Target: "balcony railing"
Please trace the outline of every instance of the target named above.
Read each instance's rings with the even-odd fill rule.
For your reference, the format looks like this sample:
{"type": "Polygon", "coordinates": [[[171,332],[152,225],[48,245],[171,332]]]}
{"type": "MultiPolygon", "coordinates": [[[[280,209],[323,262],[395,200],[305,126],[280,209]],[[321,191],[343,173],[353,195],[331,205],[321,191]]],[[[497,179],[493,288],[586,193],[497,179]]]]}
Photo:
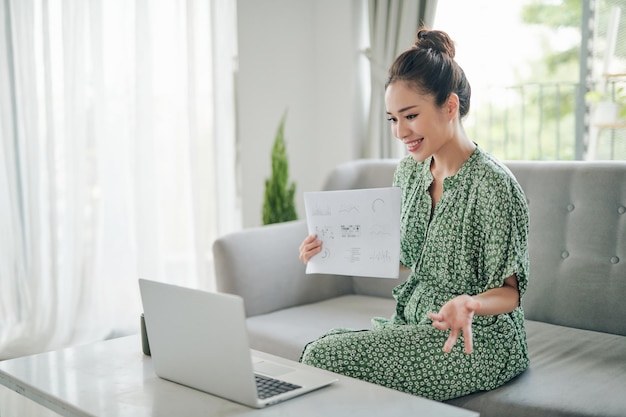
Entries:
{"type": "MultiPolygon", "coordinates": [[[[530,83],[511,87],[482,89],[481,96],[474,94],[472,108],[468,117],[464,124],[470,137],[485,149],[502,159],[553,160],[577,160],[576,150],[578,145],[584,149],[583,159],[595,154],[595,159],[626,159],[626,128],[598,129],[595,152],[589,152],[589,136],[595,133],[589,128],[582,138],[577,139],[576,130],[576,103],[579,87],[577,83],[530,83]],[[584,142],[577,145],[577,140],[584,142]]],[[[590,109],[586,108],[587,120],[590,109]]]]}

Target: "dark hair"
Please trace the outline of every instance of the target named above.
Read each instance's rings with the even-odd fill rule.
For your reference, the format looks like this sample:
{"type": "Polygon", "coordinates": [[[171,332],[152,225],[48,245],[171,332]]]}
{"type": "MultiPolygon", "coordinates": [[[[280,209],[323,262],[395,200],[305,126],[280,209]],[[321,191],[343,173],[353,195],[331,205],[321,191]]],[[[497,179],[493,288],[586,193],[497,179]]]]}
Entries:
{"type": "Polygon", "coordinates": [[[463,70],[454,59],[455,53],[454,44],[448,34],[442,31],[423,28],[417,31],[415,43],[412,48],[404,52],[396,58],[389,70],[385,89],[394,82],[400,80],[406,82],[422,94],[432,94],[435,98],[436,105],[441,107],[452,93],[456,93],[459,98],[459,111],[461,119],[469,112],[471,92],[471,88],[463,70]]]}

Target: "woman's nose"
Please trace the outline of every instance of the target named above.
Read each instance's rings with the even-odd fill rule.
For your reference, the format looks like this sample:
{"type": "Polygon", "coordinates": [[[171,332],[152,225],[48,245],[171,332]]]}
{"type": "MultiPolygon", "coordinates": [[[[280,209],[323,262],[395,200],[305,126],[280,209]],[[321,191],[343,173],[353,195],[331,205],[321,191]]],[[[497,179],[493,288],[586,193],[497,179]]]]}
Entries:
{"type": "Polygon", "coordinates": [[[410,134],[410,130],[407,125],[407,124],[400,120],[396,123],[395,135],[397,139],[402,139],[406,137],[410,134]]]}

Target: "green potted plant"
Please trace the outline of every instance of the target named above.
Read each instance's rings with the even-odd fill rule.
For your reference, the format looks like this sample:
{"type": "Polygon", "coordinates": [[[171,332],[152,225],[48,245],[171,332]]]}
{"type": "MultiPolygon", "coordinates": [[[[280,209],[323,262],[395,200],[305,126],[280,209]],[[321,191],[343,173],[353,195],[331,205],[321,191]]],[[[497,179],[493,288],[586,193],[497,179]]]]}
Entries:
{"type": "Polygon", "coordinates": [[[281,120],[275,137],[271,155],[271,176],[265,182],[265,190],[262,217],[264,225],[289,221],[297,219],[295,203],[295,195],[296,187],[294,183],[289,184],[289,169],[284,136],[284,128],[287,111],[285,111],[281,120]]]}

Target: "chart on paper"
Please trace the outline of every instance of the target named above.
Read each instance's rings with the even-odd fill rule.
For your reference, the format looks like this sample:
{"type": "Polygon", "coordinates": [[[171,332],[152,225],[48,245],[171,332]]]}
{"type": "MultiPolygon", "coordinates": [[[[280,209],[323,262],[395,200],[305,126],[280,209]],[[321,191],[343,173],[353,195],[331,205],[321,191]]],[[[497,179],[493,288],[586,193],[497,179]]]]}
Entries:
{"type": "Polygon", "coordinates": [[[306,272],[386,278],[398,278],[399,272],[401,191],[396,187],[314,192],[304,192],[305,207],[309,234],[315,234],[322,242],[322,252],[311,258],[307,264],[306,272]]]}

